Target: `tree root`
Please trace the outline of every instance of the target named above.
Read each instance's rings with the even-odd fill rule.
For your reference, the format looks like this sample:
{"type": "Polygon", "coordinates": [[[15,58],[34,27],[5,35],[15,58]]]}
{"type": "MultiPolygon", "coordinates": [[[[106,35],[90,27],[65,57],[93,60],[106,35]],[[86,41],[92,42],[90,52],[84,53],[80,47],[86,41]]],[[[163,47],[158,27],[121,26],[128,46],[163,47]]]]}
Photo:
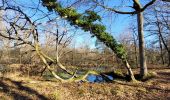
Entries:
{"type": "Polygon", "coordinates": [[[53,71],[50,71],[54,77],[58,80],[62,82],[80,82],[81,81],[90,82],[86,79],[89,74],[97,75],[101,75],[97,72],[95,71],[88,71],[83,75],[79,75],[75,74],[78,72],[76,70],[73,75],[69,78],[66,79],[62,78],[53,71]]]}

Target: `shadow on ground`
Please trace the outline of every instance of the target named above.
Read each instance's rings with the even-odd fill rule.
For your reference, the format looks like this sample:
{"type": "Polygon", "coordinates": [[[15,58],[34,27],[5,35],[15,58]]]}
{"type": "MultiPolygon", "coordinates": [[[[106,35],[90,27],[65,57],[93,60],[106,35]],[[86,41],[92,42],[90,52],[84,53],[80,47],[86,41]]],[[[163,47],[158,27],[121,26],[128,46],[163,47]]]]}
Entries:
{"type": "Polygon", "coordinates": [[[41,100],[48,100],[48,98],[41,94],[40,94],[35,90],[29,87],[25,86],[23,86],[22,82],[15,81],[9,78],[4,78],[4,79],[0,81],[0,88],[1,86],[0,92],[2,92],[7,95],[8,95],[14,99],[12,100],[30,100],[34,99],[38,100],[36,99],[41,100]]]}

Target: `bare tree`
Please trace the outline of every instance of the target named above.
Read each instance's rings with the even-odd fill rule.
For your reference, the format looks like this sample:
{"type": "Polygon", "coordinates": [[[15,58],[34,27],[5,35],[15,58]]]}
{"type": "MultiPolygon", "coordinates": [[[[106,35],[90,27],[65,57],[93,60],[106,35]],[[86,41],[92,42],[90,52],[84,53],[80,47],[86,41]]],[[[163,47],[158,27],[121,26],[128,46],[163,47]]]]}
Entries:
{"type": "MultiPolygon", "coordinates": [[[[66,27],[68,26],[66,24],[63,28],[62,26],[57,24],[56,22],[59,20],[55,19],[53,20],[52,20],[46,23],[45,27],[47,27],[47,29],[48,30],[43,29],[43,30],[46,34],[46,38],[50,38],[46,40],[46,48],[54,48],[55,45],[55,58],[57,66],[58,66],[66,71],[70,74],[71,74],[71,73],[67,71],[65,67],[61,64],[60,59],[63,56],[70,52],[71,51],[64,50],[64,48],[66,48],[71,42],[74,36],[76,31],[74,33],[71,28],[70,29],[66,27]],[[71,30],[73,32],[68,33],[70,32],[67,32],[71,30]],[[50,27],[50,29],[48,29],[49,25],[50,27]],[[60,28],[60,32],[59,30],[60,28]]],[[[42,71],[42,73],[44,72],[46,68],[42,71]]],[[[50,61],[49,63],[51,63],[50,61]]]]}
{"type": "MultiPolygon", "coordinates": [[[[41,47],[41,43],[40,36],[42,31],[41,30],[39,25],[43,24],[41,23],[36,23],[36,21],[41,19],[43,18],[39,18],[35,21],[32,21],[31,17],[30,17],[18,6],[14,6],[8,5],[8,1],[3,4],[5,5],[1,7],[0,11],[6,12],[5,13],[5,15],[0,18],[4,19],[1,21],[6,25],[5,29],[1,30],[0,35],[0,37],[8,39],[12,41],[18,41],[16,45],[16,46],[23,45],[28,45],[32,47],[32,51],[35,51],[38,56],[41,60],[45,66],[45,70],[47,68],[51,73],[54,77],[61,81],[65,82],[72,81],[77,81],[86,80],[86,78],[89,73],[97,74],[99,74],[93,71],[88,71],[84,76],[78,77],[77,78],[76,72],[72,73],[68,72],[64,66],[59,62],[58,47],[60,43],[61,45],[61,40],[62,40],[65,33],[66,32],[62,33],[61,37],[60,38],[59,33],[57,30],[54,34],[56,37],[56,45],[57,55],[56,53],[57,59],[53,59],[53,58],[44,53],[41,47]],[[67,79],[65,79],[56,74],[56,69],[55,69],[50,65],[52,64],[57,64],[57,66],[69,74],[71,74],[71,76],[67,79]],[[7,13],[10,12],[15,14],[10,15],[10,14],[7,13]]],[[[70,40],[70,38],[63,43],[66,43],[62,46],[66,46],[67,42],[68,44],[70,40]]],[[[46,14],[45,17],[47,17],[46,14]]]]}
{"type": "Polygon", "coordinates": [[[170,30],[169,25],[170,22],[169,17],[170,16],[169,13],[170,13],[169,10],[169,3],[157,3],[150,8],[153,8],[147,11],[151,13],[147,15],[146,13],[145,17],[146,15],[146,30],[150,32],[152,37],[152,35],[156,35],[158,39],[157,39],[159,43],[160,49],[160,53],[163,65],[165,61],[164,60],[163,55],[164,57],[163,49],[165,49],[168,55],[168,66],[170,66],[170,52],[168,44],[168,39],[170,30]],[[162,7],[163,5],[163,9],[162,7]]]}

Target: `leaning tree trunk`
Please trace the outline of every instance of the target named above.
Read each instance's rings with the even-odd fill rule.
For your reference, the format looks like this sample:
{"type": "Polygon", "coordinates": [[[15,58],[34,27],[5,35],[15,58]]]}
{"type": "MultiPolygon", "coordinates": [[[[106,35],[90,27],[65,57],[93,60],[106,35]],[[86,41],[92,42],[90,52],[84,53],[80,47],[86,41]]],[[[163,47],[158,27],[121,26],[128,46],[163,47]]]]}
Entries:
{"type": "Polygon", "coordinates": [[[123,61],[123,63],[124,63],[126,68],[128,72],[129,77],[131,81],[135,81],[136,80],[133,73],[131,68],[127,60],[123,61]]]}
{"type": "Polygon", "coordinates": [[[138,32],[139,44],[139,50],[140,64],[140,74],[141,78],[145,78],[143,77],[147,76],[147,67],[146,63],[145,50],[144,38],[143,25],[143,13],[139,11],[139,13],[137,15],[138,28],[138,32]]]}

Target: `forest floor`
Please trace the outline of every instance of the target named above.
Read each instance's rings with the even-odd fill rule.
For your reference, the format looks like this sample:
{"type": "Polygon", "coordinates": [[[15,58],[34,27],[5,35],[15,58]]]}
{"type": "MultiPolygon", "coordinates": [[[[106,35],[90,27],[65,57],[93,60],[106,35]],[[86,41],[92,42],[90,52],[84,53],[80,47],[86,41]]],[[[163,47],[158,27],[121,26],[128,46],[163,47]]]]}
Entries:
{"type": "Polygon", "coordinates": [[[157,73],[156,77],[151,79],[144,82],[136,82],[138,83],[127,82],[119,80],[114,80],[113,82],[109,83],[89,83],[85,82],[71,83],[63,83],[55,81],[48,81],[38,77],[20,77],[16,75],[8,75],[3,78],[1,76],[0,85],[0,100],[170,100],[170,69],[164,68],[157,68],[153,69],[149,69],[149,71],[153,71],[157,73]]]}

